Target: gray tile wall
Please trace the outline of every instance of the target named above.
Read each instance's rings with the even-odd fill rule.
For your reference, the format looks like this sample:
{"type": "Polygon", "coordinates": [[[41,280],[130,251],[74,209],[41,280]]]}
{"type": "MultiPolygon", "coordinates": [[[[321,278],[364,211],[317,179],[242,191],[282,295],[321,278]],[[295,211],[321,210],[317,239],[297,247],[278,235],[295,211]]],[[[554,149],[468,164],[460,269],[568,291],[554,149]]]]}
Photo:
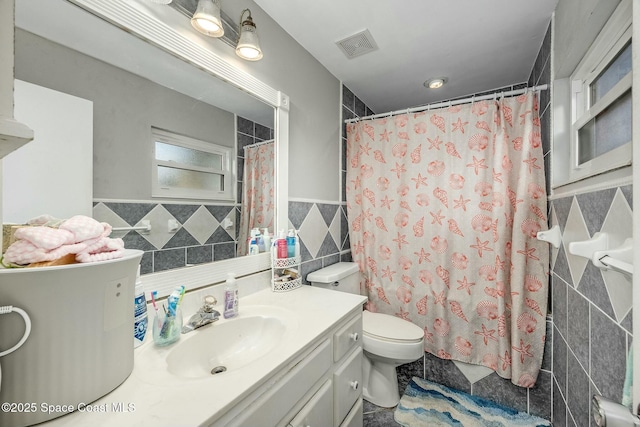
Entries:
{"type": "Polygon", "coordinates": [[[553,378],[553,426],[596,426],[590,416],[590,397],[596,394],[621,402],[622,397],[627,357],[632,341],[631,283],[618,273],[609,272],[604,273],[589,262],[582,264],[578,258],[568,253],[567,246],[574,236],[580,235],[587,239],[600,231],[607,232],[625,226],[630,233],[632,220],[632,209],[631,185],[622,187],[602,190],[554,200],[551,204],[551,222],[559,225],[563,235],[563,243],[552,258],[551,271],[553,330],[552,362],[553,378]]]}

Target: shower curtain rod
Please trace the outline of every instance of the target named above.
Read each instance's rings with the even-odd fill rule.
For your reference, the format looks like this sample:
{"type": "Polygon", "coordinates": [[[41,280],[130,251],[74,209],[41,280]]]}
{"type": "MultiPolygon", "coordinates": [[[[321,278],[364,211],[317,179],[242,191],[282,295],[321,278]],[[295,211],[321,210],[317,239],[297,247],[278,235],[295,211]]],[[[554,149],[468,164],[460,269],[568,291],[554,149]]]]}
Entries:
{"type": "Polygon", "coordinates": [[[388,117],[400,114],[406,114],[443,107],[447,107],[477,101],[495,99],[499,96],[513,96],[523,94],[529,91],[533,91],[548,90],[548,85],[544,84],[538,86],[530,87],[508,91],[498,92],[491,94],[479,96],[473,96],[462,99],[458,99],[449,101],[444,101],[433,104],[429,104],[421,106],[400,110],[367,116],[344,120],[345,123],[352,123],[364,120],[369,120],[384,117],[388,117]]]}
{"type": "Polygon", "coordinates": [[[258,146],[263,145],[274,142],[274,139],[270,139],[272,140],[267,140],[251,144],[249,144],[243,147],[243,149],[245,149],[258,146]]]}

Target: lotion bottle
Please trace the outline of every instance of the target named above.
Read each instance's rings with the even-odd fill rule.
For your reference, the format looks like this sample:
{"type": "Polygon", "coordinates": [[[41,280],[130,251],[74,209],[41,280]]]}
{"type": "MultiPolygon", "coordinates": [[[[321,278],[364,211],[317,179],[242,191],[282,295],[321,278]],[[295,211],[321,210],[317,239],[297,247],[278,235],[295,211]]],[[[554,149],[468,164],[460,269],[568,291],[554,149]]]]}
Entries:
{"type": "Polygon", "coordinates": [[[277,244],[277,258],[281,259],[285,259],[288,258],[288,254],[287,241],[284,230],[280,230],[279,235],[279,236],[276,242],[277,244]]]}
{"type": "Polygon", "coordinates": [[[228,273],[227,278],[225,285],[225,295],[224,312],[223,314],[224,318],[230,318],[238,316],[238,289],[237,284],[234,273],[228,273]]]}

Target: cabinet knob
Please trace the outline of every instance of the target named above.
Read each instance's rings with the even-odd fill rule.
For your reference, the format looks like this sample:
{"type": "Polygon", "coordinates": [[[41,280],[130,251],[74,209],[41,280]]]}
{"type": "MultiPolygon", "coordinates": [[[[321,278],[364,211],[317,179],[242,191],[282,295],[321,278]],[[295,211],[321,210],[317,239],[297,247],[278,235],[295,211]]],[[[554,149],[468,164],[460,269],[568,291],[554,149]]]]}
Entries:
{"type": "Polygon", "coordinates": [[[359,385],[358,381],[353,381],[351,382],[350,383],[350,387],[354,390],[358,390],[359,385]]]}
{"type": "Polygon", "coordinates": [[[359,339],[359,334],[357,332],[353,332],[355,333],[350,334],[350,338],[355,342],[357,342],[359,339]]]}

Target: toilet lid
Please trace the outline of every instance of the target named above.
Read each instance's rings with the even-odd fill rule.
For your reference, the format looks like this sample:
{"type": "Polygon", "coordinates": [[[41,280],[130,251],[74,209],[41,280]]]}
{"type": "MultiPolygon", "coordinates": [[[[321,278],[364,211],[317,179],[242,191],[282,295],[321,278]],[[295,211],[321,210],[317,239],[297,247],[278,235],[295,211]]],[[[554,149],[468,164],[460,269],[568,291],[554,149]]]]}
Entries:
{"type": "Polygon", "coordinates": [[[368,335],[388,340],[412,342],[417,342],[423,339],[424,331],[416,325],[410,322],[391,315],[379,313],[373,313],[367,310],[363,310],[363,332],[368,335]]]}

